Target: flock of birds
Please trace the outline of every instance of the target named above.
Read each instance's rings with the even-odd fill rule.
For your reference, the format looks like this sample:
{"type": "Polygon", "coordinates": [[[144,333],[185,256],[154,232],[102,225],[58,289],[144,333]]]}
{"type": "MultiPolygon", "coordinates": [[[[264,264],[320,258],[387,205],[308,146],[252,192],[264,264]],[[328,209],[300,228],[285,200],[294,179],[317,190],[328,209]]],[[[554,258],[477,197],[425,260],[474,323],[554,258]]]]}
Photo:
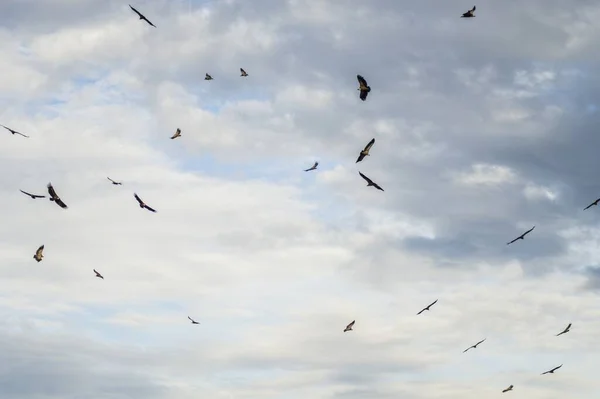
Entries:
{"type": "MultiPolygon", "coordinates": [[[[363,76],[357,74],[359,97],[362,101],[366,101],[371,89],[366,80],[363,76]]],[[[64,209],[68,208],[64,201],[59,197],[51,183],[47,183],[47,188],[49,200],[64,209]]],[[[359,153],[356,163],[363,161],[365,157],[370,156],[370,151],[375,143],[375,138],[372,138],[364,148],[359,153]]],[[[380,186],[371,179],[359,171],[359,175],[367,182],[367,187],[373,187],[381,191],[385,191],[380,186]]],[[[138,203],[139,207],[155,213],[157,211],[148,205],[139,197],[137,193],[134,193],[134,197],[138,203]]],[[[37,262],[41,262],[44,257],[43,253],[45,246],[41,245],[35,252],[33,257],[37,262]]],[[[509,245],[519,240],[524,240],[525,237],[535,229],[535,225],[533,227],[506,244],[509,245]]],[[[156,26],[135,8],[129,5],[132,11],[138,15],[140,20],[143,20],[152,26],[156,28],[156,26]]],[[[462,14],[461,18],[471,18],[475,17],[476,5],[473,8],[462,14]]],[[[26,138],[31,137],[6,126],[0,124],[0,126],[6,129],[13,135],[20,135],[26,138]]],[[[32,194],[23,190],[19,191],[33,199],[46,198],[45,195],[32,194]]],[[[419,315],[426,311],[430,311],[432,306],[438,302],[438,298],[417,313],[419,315]]],[[[476,348],[486,340],[486,337],[475,344],[465,349],[463,353],[476,348]]],[[[352,320],[345,328],[343,332],[353,331],[356,320],[352,320]]],[[[177,128],[175,132],[170,138],[175,139],[181,137],[181,129],[177,128]]],[[[569,332],[572,325],[570,322],[565,329],[555,336],[559,336],[569,332]]],[[[562,366],[562,364],[540,374],[552,374],[562,366]]],[[[319,162],[314,162],[313,166],[303,171],[307,172],[312,171],[317,169],[319,162]]],[[[593,206],[597,206],[600,202],[599,198],[583,209],[586,210],[593,206]]],[[[121,185],[123,184],[108,177],[106,178],[114,185],[121,185]]],[[[104,276],[93,268],[96,277],[104,280],[104,276]]],[[[249,76],[247,72],[240,67],[241,77],[245,77],[249,76]]],[[[501,393],[512,391],[514,386],[510,385],[505,389],[501,393]]],[[[187,317],[192,324],[201,324],[189,316],[187,317]]],[[[210,74],[206,73],[204,80],[214,80],[210,74]]]]}

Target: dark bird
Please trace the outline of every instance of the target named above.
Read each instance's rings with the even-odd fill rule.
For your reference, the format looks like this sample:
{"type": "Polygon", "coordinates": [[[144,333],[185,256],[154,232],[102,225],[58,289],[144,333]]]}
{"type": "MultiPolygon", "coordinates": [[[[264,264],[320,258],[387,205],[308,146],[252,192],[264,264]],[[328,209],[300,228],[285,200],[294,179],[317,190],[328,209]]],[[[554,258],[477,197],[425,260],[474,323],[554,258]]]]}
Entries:
{"type": "Polygon", "coordinates": [[[191,322],[193,324],[200,324],[200,323],[194,320],[190,317],[188,315],[188,318],[191,322]]]}
{"type": "Polygon", "coordinates": [[[135,193],[134,194],[135,199],[138,201],[140,207],[143,208],[144,208],[152,212],[156,212],[156,210],[155,210],[144,203],[139,196],[135,193]]]}
{"type": "Polygon", "coordinates": [[[93,270],[94,272],[96,277],[99,278],[104,279],[104,277],[98,272],[94,269],[93,270]]]}
{"type": "Polygon", "coordinates": [[[240,68],[241,75],[239,76],[243,77],[247,77],[248,75],[244,69],[242,68],[240,68]]]}
{"type": "Polygon", "coordinates": [[[175,133],[174,134],[171,138],[172,139],[174,139],[178,137],[181,137],[181,129],[179,128],[177,128],[175,133]]]}
{"type": "Polygon", "coordinates": [[[106,178],[114,185],[122,185],[122,182],[117,182],[113,180],[109,177],[106,178]]]}
{"type": "Polygon", "coordinates": [[[34,256],[33,257],[38,263],[43,260],[44,254],[43,256],[44,245],[41,245],[36,251],[34,256]]]}
{"type": "Polygon", "coordinates": [[[24,137],[28,138],[30,137],[26,135],[12,129],[3,125],[0,125],[1,126],[3,127],[12,133],[13,135],[16,134],[20,135],[24,137]]]}
{"type": "Polygon", "coordinates": [[[552,369],[541,374],[542,375],[551,373],[552,374],[558,369],[562,367],[562,363],[561,365],[552,369]]]}
{"type": "Polygon", "coordinates": [[[507,391],[512,391],[513,389],[513,385],[510,385],[510,386],[502,391],[502,393],[509,392],[507,391]]]}
{"type": "Polygon", "coordinates": [[[366,156],[370,156],[369,152],[371,148],[374,144],[375,143],[375,139],[373,138],[364,148],[360,153],[358,158],[356,162],[357,163],[363,160],[366,156]]]}
{"type": "Polygon", "coordinates": [[[317,162],[315,162],[313,166],[308,169],[304,170],[306,172],[314,170],[316,170],[319,163],[317,162]]]}
{"type": "Polygon", "coordinates": [[[358,89],[360,92],[359,96],[362,101],[365,101],[368,95],[368,94],[371,90],[370,86],[368,86],[367,82],[361,75],[357,75],[357,77],[359,84],[359,89],[358,89]]]}
{"type": "Polygon", "coordinates": [[[212,76],[207,73],[204,75],[206,75],[204,79],[205,80],[213,80],[212,76]]]}
{"type": "Polygon", "coordinates": [[[463,351],[463,353],[467,352],[468,350],[478,348],[476,347],[487,339],[484,339],[480,341],[474,345],[471,346],[463,351]]]}
{"type": "Polygon", "coordinates": [[[468,18],[475,17],[474,13],[476,9],[476,6],[472,6],[474,7],[470,10],[462,14],[461,18],[468,18]]]}
{"type": "Polygon", "coordinates": [[[530,233],[530,232],[534,230],[535,226],[535,224],[532,228],[525,232],[520,236],[507,243],[507,245],[509,245],[515,242],[520,239],[523,240],[526,235],[530,233]]]}
{"type": "Polygon", "coordinates": [[[56,193],[51,183],[48,183],[47,188],[50,195],[49,201],[54,201],[54,202],[64,209],[68,208],[68,207],[60,198],[56,193]]]}
{"type": "Polygon", "coordinates": [[[355,320],[352,321],[352,322],[347,325],[343,332],[352,331],[353,331],[353,327],[355,323],[355,320]]]}
{"type": "Polygon", "coordinates": [[[560,336],[561,335],[569,332],[570,330],[570,328],[572,324],[570,322],[568,325],[563,331],[556,335],[556,336],[560,336]]]}
{"type": "Polygon", "coordinates": [[[378,184],[374,182],[369,178],[363,174],[359,171],[360,176],[367,181],[368,184],[367,187],[372,186],[379,190],[384,191],[378,184]]]}
{"type": "Polygon", "coordinates": [[[423,312],[427,310],[428,311],[429,311],[431,306],[432,306],[436,303],[437,303],[438,300],[436,298],[436,300],[423,309],[416,314],[419,315],[423,312]]]}
{"type": "Polygon", "coordinates": [[[138,15],[140,20],[144,20],[150,25],[156,28],[157,27],[142,14],[140,12],[130,5],[129,5],[132,10],[133,11],[138,15]]]}
{"type": "Polygon", "coordinates": [[[27,195],[33,199],[40,198],[45,198],[45,196],[43,195],[36,195],[26,192],[22,190],[19,190],[23,193],[27,195]]]}
{"type": "Polygon", "coordinates": [[[586,210],[591,207],[593,206],[597,206],[600,201],[600,198],[596,200],[586,207],[583,209],[586,210]]]}

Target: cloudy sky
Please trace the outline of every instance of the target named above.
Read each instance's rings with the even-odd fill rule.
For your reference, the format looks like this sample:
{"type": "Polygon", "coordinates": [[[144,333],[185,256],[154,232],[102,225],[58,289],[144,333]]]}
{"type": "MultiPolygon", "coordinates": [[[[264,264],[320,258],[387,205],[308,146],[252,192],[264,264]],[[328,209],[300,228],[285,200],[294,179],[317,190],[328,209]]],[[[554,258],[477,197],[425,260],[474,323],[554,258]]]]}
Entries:
{"type": "Polygon", "coordinates": [[[0,133],[0,204],[4,210],[0,240],[0,396],[4,399],[265,399],[336,398],[472,399],[501,397],[501,390],[513,383],[512,397],[597,399],[600,325],[600,208],[582,209],[600,196],[598,52],[600,5],[592,0],[480,1],[474,19],[458,18],[473,4],[459,1],[349,0],[138,0],[132,4],[158,27],[139,21],[124,0],[5,0],[0,3],[0,123],[30,135],[31,139],[0,133]],[[44,195],[49,181],[70,208],[63,210],[46,199],[29,200],[18,189],[44,195]],[[364,75],[373,89],[365,103],[358,98],[356,74],[364,75]],[[357,154],[371,138],[377,139],[368,158],[356,165],[357,154]],[[374,179],[386,192],[367,188],[358,171],[374,179]],[[159,211],[154,214],[138,208],[133,192],[159,211]],[[31,257],[40,244],[45,244],[45,259],[37,264],[31,257]],[[537,227],[523,242],[505,244],[533,226],[537,227]],[[485,343],[465,354],[462,350],[486,337],[485,343]],[[438,298],[438,303],[418,317],[416,312],[438,298]],[[564,363],[554,375],[539,374],[564,363]],[[555,337],[570,322],[571,333],[555,337]],[[354,319],[355,331],[341,332],[354,319]],[[168,139],[180,127],[182,138],[168,139]],[[113,187],[107,176],[124,183],[113,187]],[[317,160],[319,169],[305,172],[317,160]],[[250,74],[241,79],[240,66],[250,74]],[[94,267],[105,279],[94,278],[94,267]]]}

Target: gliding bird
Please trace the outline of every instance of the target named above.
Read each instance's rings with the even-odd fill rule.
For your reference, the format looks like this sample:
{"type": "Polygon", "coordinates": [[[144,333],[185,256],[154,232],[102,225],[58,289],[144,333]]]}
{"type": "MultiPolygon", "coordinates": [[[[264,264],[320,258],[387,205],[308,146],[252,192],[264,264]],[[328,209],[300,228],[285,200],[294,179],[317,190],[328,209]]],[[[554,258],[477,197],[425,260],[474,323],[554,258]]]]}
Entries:
{"type": "Polygon", "coordinates": [[[432,306],[436,303],[437,303],[438,300],[436,298],[436,300],[423,309],[416,314],[419,315],[423,312],[427,310],[428,311],[429,311],[431,306],[432,306]]]}
{"type": "Polygon", "coordinates": [[[484,339],[480,341],[474,345],[471,346],[463,351],[463,353],[464,353],[473,348],[473,349],[478,348],[476,347],[487,339],[484,339]]]}
{"type": "Polygon", "coordinates": [[[134,194],[135,199],[138,201],[140,207],[143,208],[144,208],[152,212],[156,212],[156,210],[155,210],[144,203],[139,196],[135,193],[134,194]]]}
{"type": "Polygon", "coordinates": [[[317,162],[315,162],[313,166],[308,169],[304,170],[306,172],[314,170],[316,170],[319,163],[317,162]]]}
{"type": "Polygon", "coordinates": [[[143,15],[140,12],[130,5],[129,6],[131,9],[133,11],[138,15],[140,20],[144,20],[150,25],[156,28],[156,26],[151,22],[143,15]]]}
{"type": "Polygon", "coordinates": [[[30,137],[26,135],[12,129],[3,125],[0,125],[1,126],[3,127],[12,133],[13,135],[16,134],[20,135],[24,137],[28,138],[30,137]]]}
{"type": "Polygon", "coordinates": [[[352,321],[352,322],[347,325],[343,332],[352,331],[353,331],[353,327],[355,323],[355,320],[352,321]]]}
{"type": "Polygon", "coordinates": [[[552,369],[541,374],[542,375],[551,373],[552,374],[558,369],[562,367],[562,363],[561,365],[552,369]]]}
{"type": "Polygon", "coordinates": [[[530,232],[534,230],[535,226],[535,224],[532,228],[522,234],[522,235],[507,243],[507,245],[509,245],[515,242],[520,239],[523,240],[526,235],[530,233],[530,232]]]}

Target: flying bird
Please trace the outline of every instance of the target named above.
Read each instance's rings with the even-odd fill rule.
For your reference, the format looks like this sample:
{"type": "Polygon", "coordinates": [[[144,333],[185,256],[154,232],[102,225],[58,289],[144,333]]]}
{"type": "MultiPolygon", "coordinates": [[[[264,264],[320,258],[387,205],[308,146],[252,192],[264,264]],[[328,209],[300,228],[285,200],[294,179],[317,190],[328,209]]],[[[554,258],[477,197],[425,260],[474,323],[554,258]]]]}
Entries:
{"type": "Polygon", "coordinates": [[[355,320],[352,321],[352,322],[347,325],[343,332],[352,331],[353,331],[353,327],[355,323],[355,320]]]}
{"type": "Polygon", "coordinates": [[[586,207],[583,209],[586,210],[591,207],[593,206],[597,206],[600,201],[600,198],[596,200],[586,207]]]}
{"type": "Polygon", "coordinates": [[[467,352],[468,350],[478,348],[476,347],[487,339],[484,339],[480,341],[474,345],[471,346],[463,351],[463,353],[467,352]]]}
{"type": "Polygon", "coordinates": [[[51,183],[48,183],[47,188],[50,195],[49,201],[54,201],[54,202],[64,209],[68,208],[68,207],[60,198],[56,193],[51,183]]]}
{"type": "Polygon", "coordinates": [[[429,311],[431,306],[433,306],[436,302],[437,304],[438,299],[436,299],[436,300],[427,306],[417,313],[417,315],[419,315],[423,312],[427,310],[428,311],[429,311]]]}
{"type": "Polygon", "coordinates": [[[194,320],[190,317],[188,315],[188,318],[191,322],[193,324],[200,324],[200,323],[194,320]]]}
{"type": "Polygon", "coordinates": [[[242,68],[240,68],[241,75],[239,76],[243,77],[247,77],[248,75],[244,69],[242,68]]]}
{"type": "Polygon", "coordinates": [[[373,138],[364,148],[360,153],[356,163],[361,162],[366,156],[370,156],[369,152],[371,148],[374,144],[375,142],[375,138],[373,138]]]}
{"type": "Polygon", "coordinates": [[[41,195],[36,195],[26,192],[22,190],[18,190],[25,194],[32,198],[33,199],[40,198],[44,198],[47,196],[41,195]]]}
{"type": "Polygon", "coordinates": [[[507,245],[509,245],[515,242],[520,239],[523,240],[526,235],[530,233],[530,232],[534,230],[535,226],[535,224],[532,228],[525,232],[520,236],[507,243],[507,245]]]}
{"type": "Polygon", "coordinates": [[[38,263],[43,260],[44,254],[43,256],[44,245],[41,245],[36,251],[34,256],[33,257],[38,263]]]}
{"type": "Polygon", "coordinates": [[[552,369],[541,374],[542,375],[551,373],[552,374],[558,369],[562,367],[562,363],[561,365],[552,369]]]}
{"type": "Polygon", "coordinates": [[[360,176],[367,181],[368,184],[367,187],[372,186],[379,190],[384,191],[378,184],[374,182],[369,178],[363,174],[359,171],[360,176]]]}
{"type": "Polygon", "coordinates": [[[122,185],[122,182],[117,182],[113,180],[109,177],[106,178],[114,185],[122,185]]]}
{"type": "Polygon", "coordinates": [[[102,279],[104,279],[104,277],[98,272],[94,269],[93,270],[95,274],[95,277],[102,279]]]}
{"type": "Polygon", "coordinates": [[[205,80],[213,80],[212,76],[207,73],[204,75],[206,75],[204,79],[205,80]]]}
{"type": "Polygon", "coordinates": [[[570,330],[570,328],[572,324],[570,322],[568,325],[563,331],[556,335],[556,336],[560,336],[561,335],[569,332],[570,330]]]}
{"type": "Polygon", "coordinates": [[[462,14],[461,18],[468,18],[475,17],[474,13],[476,9],[476,6],[472,6],[474,7],[470,10],[462,14]]]}
{"type": "Polygon", "coordinates": [[[172,139],[174,139],[178,137],[181,137],[181,129],[179,128],[177,128],[176,132],[174,134],[171,138],[172,139]]]}
{"type": "Polygon", "coordinates": [[[134,194],[135,199],[138,201],[140,207],[143,208],[144,208],[152,212],[156,212],[156,210],[155,210],[144,203],[139,196],[135,193],[134,194]]]}
{"type": "Polygon", "coordinates": [[[316,170],[319,163],[317,162],[315,162],[313,166],[308,169],[304,170],[306,172],[314,170],[316,170]]]}
{"type": "Polygon", "coordinates": [[[371,90],[370,86],[368,86],[367,82],[361,75],[357,75],[357,79],[359,83],[359,89],[358,89],[360,92],[359,96],[362,101],[365,101],[368,95],[368,94],[371,90]]]}
{"type": "Polygon", "coordinates": [[[133,11],[138,15],[140,20],[144,20],[150,25],[156,28],[157,27],[142,14],[140,12],[130,5],[129,5],[132,11],[133,11]]]}
{"type": "Polygon", "coordinates": [[[20,135],[24,137],[28,138],[30,137],[26,135],[12,129],[3,125],[0,125],[1,126],[3,127],[12,133],[13,135],[16,134],[20,135]]]}
{"type": "Polygon", "coordinates": [[[513,389],[513,385],[510,385],[510,386],[502,391],[502,393],[509,392],[507,391],[512,391],[513,389]]]}

